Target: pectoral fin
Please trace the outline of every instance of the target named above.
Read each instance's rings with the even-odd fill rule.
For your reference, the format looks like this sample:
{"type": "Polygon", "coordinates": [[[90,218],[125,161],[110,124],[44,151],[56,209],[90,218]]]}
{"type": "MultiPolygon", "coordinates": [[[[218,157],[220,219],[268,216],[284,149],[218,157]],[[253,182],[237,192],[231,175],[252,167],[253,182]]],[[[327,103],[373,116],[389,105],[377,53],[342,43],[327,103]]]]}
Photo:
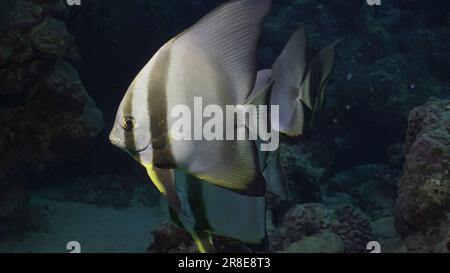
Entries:
{"type": "Polygon", "coordinates": [[[252,196],[264,196],[266,188],[264,177],[263,177],[259,167],[257,148],[253,141],[238,140],[236,141],[222,141],[219,145],[223,145],[221,154],[214,154],[204,155],[202,159],[206,165],[209,157],[218,157],[222,159],[219,162],[213,166],[208,167],[204,172],[189,172],[193,175],[212,184],[228,189],[243,195],[252,196]]]}

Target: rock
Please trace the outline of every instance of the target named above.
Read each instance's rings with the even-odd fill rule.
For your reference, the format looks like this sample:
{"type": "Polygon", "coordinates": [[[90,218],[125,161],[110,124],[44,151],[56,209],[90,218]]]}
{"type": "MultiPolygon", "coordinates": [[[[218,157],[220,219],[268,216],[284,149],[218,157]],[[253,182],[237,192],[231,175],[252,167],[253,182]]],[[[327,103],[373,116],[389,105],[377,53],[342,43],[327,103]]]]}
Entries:
{"type": "Polygon", "coordinates": [[[54,18],[47,18],[40,24],[33,29],[31,33],[31,39],[33,47],[42,57],[49,59],[56,59],[61,58],[65,55],[68,50],[74,46],[75,41],[74,37],[67,32],[64,22],[54,18]]]}
{"type": "Polygon", "coordinates": [[[406,249],[405,246],[404,241],[402,238],[398,237],[397,238],[391,239],[387,239],[380,242],[381,244],[381,253],[406,253],[406,249]]]}
{"type": "Polygon", "coordinates": [[[450,230],[446,237],[445,244],[446,247],[448,252],[450,252],[450,230]]]}
{"type": "Polygon", "coordinates": [[[191,252],[195,252],[195,246],[192,239],[189,234],[189,233],[170,222],[163,222],[157,229],[152,232],[153,237],[153,241],[148,248],[148,252],[160,252],[164,253],[171,252],[182,253],[191,252]]]}
{"type": "Polygon", "coordinates": [[[335,209],[342,207],[342,206],[351,205],[356,206],[358,201],[351,196],[345,193],[341,193],[337,192],[333,193],[329,196],[328,196],[324,199],[324,203],[327,207],[335,209]]]}
{"type": "Polygon", "coordinates": [[[389,157],[389,161],[390,165],[391,166],[396,169],[402,169],[405,160],[403,152],[403,143],[396,143],[388,147],[386,151],[389,157]]]}
{"type": "Polygon", "coordinates": [[[43,11],[41,6],[31,1],[22,0],[18,0],[15,5],[15,6],[11,15],[11,20],[10,25],[14,28],[18,28],[23,30],[27,30],[38,24],[41,20],[43,16],[43,11]]]}
{"type": "Polygon", "coordinates": [[[1,47],[0,45],[0,66],[1,66],[5,65],[8,61],[13,55],[13,53],[14,53],[12,49],[8,47],[2,45],[1,47]]]}
{"type": "Polygon", "coordinates": [[[324,231],[320,233],[320,234],[303,238],[303,239],[288,246],[283,252],[292,253],[343,253],[345,249],[343,241],[335,233],[328,231],[324,231]]]}
{"type": "Polygon", "coordinates": [[[350,170],[338,173],[330,179],[326,185],[326,191],[330,193],[339,192],[346,193],[356,200],[358,206],[372,217],[377,218],[391,214],[393,214],[392,209],[394,205],[395,199],[396,181],[398,180],[399,172],[385,165],[381,165],[367,164],[369,165],[356,166],[350,170]]]}
{"type": "Polygon", "coordinates": [[[341,238],[344,243],[345,247],[345,252],[354,253],[363,253],[367,252],[366,246],[369,242],[373,241],[374,237],[372,233],[370,221],[368,219],[361,211],[354,207],[350,206],[346,206],[335,211],[337,221],[333,222],[331,226],[332,230],[341,238]]]}
{"type": "Polygon", "coordinates": [[[41,4],[43,11],[44,16],[49,16],[54,17],[60,19],[64,19],[68,16],[69,12],[69,6],[68,6],[66,1],[64,0],[39,0],[35,2],[37,2],[41,3],[41,4]]]}
{"type": "Polygon", "coordinates": [[[72,66],[72,65],[64,61],[59,61],[54,66],[45,76],[43,80],[45,88],[45,92],[48,100],[45,110],[50,112],[55,111],[73,112],[80,115],[81,120],[86,127],[91,130],[93,135],[97,134],[99,130],[103,129],[104,125],[102,112],[96,107],[94,102],[85,89],[76,71],[72,66]]]}
{"type": "Polygon", "coordinates": [[[269,237],[272,250],[282,250],[290,244],[300,240],[306,236],[311,236],[320,233],[321,231],[329,228],[331,220],[332,211],[327,209],[324,205],[317,203],[311,203],[307,204],[298,204],[291,208],[284,216],[280,223],[271,230],[269,230],[269,237]]]}
{"type": "Polygon", "coordinates": [[[292,145],[280,144],[280,156],[281,164],[284,170],[288,181],[291,197],[297,200],[301,200],[303,202],[312,202],[321,201],[322,195],[319,182],[325,174],[325,168],[322,166],[312,158],[312,154],[299,145],[292,145]]]}
{"type": "Polygon", "coordinates": [[[415,108],[410,115],[405,147],[406,161],[401,179],[398,185],[398,197],[396,209],[396,229],[404,236],[426,231],[439,226],[441,222],[445,220],[450,210],[450,100],[431,99],[423,106],[415,108]]]}
{"type": "Polygon", "coordinates": [[[14,11],[16,3],[17,3],[16,0],[4,0],[2,3],[2,8],[0,11],[0,32],[6,30],[11,27],[11,24],[12,14],[14,11]]]}
{"type": "MultiPolygon", "coordinates": [[[[180,228],[171,222],[164,222],[155,230],[152,233],[154,240],[148,248],[148,252],[167,253],[197,253],[198,250],[190,234],[186,231],[180,228]]],[[[251,252],[251,250],[241,242],[237,240],[214,235],[213,236],[213,241],[216,251],[220,253],[236,253],[251,252]]]]}
{"type": "Polygon", "coordinates": [[[41,174],[64,164],[66,160],[79,160],[87,151],[93,139],[103,127],[103,115],[86,91],[75,69],[68,63],[61,59],[69,52],[75,52],[74,39],[68,32],[63,21],[53,18],[46,5],[60,5],[65,3],[58,0],[20,0],[16,1],[4,0],[0,14],[0,121],[2,125],[2,132],[0,136],[0,209],[1,235],[10,232],[22,233],[28,224],[28,182],[21,175],[25,173],[31,177],[41,174]]]}
{"type": "Polygon", "coordinates": [[[375,237],[379,240],[393,239],[399,236],[394,226],[394,221],[395,221],[394,217],[384,217],[386,218],[381,218],[377,220],[372,223],[372,230],[375,237]]]}

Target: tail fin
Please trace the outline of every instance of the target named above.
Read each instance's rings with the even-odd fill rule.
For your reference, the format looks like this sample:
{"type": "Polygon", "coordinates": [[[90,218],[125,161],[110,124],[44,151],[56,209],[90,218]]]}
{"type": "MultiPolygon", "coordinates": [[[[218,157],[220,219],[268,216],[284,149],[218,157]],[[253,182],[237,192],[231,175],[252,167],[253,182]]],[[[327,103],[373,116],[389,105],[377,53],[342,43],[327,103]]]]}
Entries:
{"type": "Polygon", "coordinates": [[[309,133],[312,129],[317,116],[317,111],[323,107],[325,89],[334,64],[336,42],[326,47],[320,51],[310,64],[307,64],[306,57],[306,34],[302,26],[291,38],[273,66],[273,76],[274,84],[271,97],[271,105],[280,105],[280,120],[272,122],[272,127],[289,136],[297,136],[309,133]]]}

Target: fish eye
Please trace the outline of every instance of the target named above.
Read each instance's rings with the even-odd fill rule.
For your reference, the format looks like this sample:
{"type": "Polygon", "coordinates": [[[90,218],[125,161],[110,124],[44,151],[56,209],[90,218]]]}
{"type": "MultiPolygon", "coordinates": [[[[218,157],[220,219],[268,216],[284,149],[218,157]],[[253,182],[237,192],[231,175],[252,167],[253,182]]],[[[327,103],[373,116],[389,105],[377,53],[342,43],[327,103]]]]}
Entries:
{"type": "Polygon", "coordinates": [[[135,121],[133,117],[124,117],[122,122],[122,126],[125,131],[130,131],[134,129],[135,125],[135,121]]]}

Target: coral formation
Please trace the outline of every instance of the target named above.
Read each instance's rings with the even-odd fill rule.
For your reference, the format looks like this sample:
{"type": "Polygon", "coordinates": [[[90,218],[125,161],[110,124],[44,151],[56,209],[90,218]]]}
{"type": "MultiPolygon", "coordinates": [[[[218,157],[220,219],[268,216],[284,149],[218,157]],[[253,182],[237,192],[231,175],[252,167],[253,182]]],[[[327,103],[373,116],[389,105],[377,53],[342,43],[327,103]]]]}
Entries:
{"type": "Polygon", "coordinates": [[[333,212],[326,209],[322,204],[316,203],[311,203],[309,204],[300,204],[293,207],[285,214],[282,221],[273,230],[269,230],[269,237],[272,250],[282,250],[292,243],[300,240],[304,237],[314,235],[328,228],[330,224],[330,216],[333,212]]]}
{"type": "Polygon", "coordinates": [[[339,236],[343,240],[345,248],[345,252],[349,252],[351,253],[355,252],[359,253],[368,251],[366,249],[367,244],[374,239],[371,228],[371,224],[367,218],[362,212],[355,208],[351,206],[346,206],[336,210],[337,222],[333,223],[332,228],[339,236]]]}
{"type": "MultiPolygon", "coordinates": [[[[178,253],[197,252],[198,250],[188,232],[182,229],[171,222],[163,222],[156,230],[152,231],[153,241],[147,249],[149,252],[168,253],[178,253]]],[[[213,237],[213,241],[217,252],[224,253],[242,253],[251,251],[249,247],[245,246],[242,242],[232,239],[214,235],[213,237]]]]}
{"type": "Polygon", "coordinates": [[[344,243],[339,236],[332,232],[328,231],[324,231],[316,235],[306,237],[299,241],[293,243],[286,248],[285,248],[284,252],[293,253],[343,253],[345,249],[344,243]]]}
{"type": "Polygon", "coordinates": [[[72,35],[68,34],[65,25],[65,23],[57,19],[49,17],[37,26],[33,28],[30,34],[30,37],[33,48],[42,58],[53,59],[58,59],[63,57],[70,48],[74,46],[74,39],[72,35]]]}
{"type": "Polygon", "coordinates": [[[331,194],[341,193],[345,193],[352,197],[356,201],[356,205],[369,215],[374,219],[393,215],[393,208],[395,201],[396,184],[399,178],[400,172],[393,169],[386,165],[382,165],[368,164],[369,165],[357,166],[348,171],[340,172],[330,178],[326,185],[326,191],[331,194]]]}
{"type": "Polygon", "coordinates": [[[157,229],[152,232],[153,237],[153,241],[148,248],[148,252],[176,252],[195,252],[195,246],[188,232],[180,228],[171,222],[163,222],[157,229]]]}
{"type": "MultiPolygon", "coordinates": [[[[442,229],[446,231],[446,223],[450,209],[450,101],[431,98],[425,105],[415,108],[410,115],[405,147],[406,159],[403,173],[398,186],[398,198],[396,208],[396,229],[405,237],[409,237],[409,241],[425,241],[432,242],[440,237],[442,242],[444,237],[442,229]]],[[[422,246],[415,243],[409,246],[408,251],[423,251],[422,246]]],[[[436,248],[427,243],[427,250],[436,248]]]]}
{"type": "Polygon", "coordinates": [[[394,239],[398,237],[398,235],[394,225],[395,218],[393,216],[381,218],[372,223],[372,228],[373,234],[375,238],[381,240],[385,240],[394,239]]]}
{"type": "Polygon", "coordinates": [[[75,38],[67,32],[62,16],[65,5],[59,1],[33,1],[19,0],[10,13],[9,29],[1,29],[0,46],[0,120],[3,128],[0,137],[0,149],[2,155],[0,159],[0,222],[10,230],[20,230],[12,225],[18,219],[24,219],[27,205],[26,174],[37,174],[54,167],[69,159],[79,159],[88,148],[91,140],[103,127],[103,119],[102,114],[86,91],[75,69],[65,58],[69,52],[74,51],[75,38]],[[50,15],[59,16],[59,20],[50,15]]]}
{"type": "Polygon", "coordinates": [[[450,101],[444,100],[431,99],[423,106],[415,108],[411,113],[409,119],[409,125],[405,147],[406,161],[403,174],[399,182],[399,197],[397,201],[396,216],[396,226],[403,235],[409,235],[416,232],[427,230],[438,225],[440,221],[447,218],[446,213],[450,212],[450,114],[450,101]]]}
{"type": "Polygon", "coordinates": [[[320,163],[315,161],[313,155],[305,149],[303,145],[294,145],[280,144],[280,156],[281,164],[285,172],[286,178],[288,182],[290,194],[290,198],[297,200],[296,201],[307,202],[322,201],[322,195],[320,183],[326,173],[325,168],[320,163]]]}
{"type": "MultiPolygon", "coordinates": [[[[278,224],[273,224],[268,216],[268,237],[270,245],[269,249],[262,249],[264,251],[298,253],[314,253],[323,252],[331,253],[354,252],[366,252],[367,243],[375,239],[371,232],[371,224],[365,215],[357,209],[351,206],[342,207],[336,210],[329,209],[319,203],[310,203],[306,204],[297,204],[284,214],[278,224]]],[[[171,223],[163,223],[157,230],[152,232],[154,236],[154,240],[149,248],[150,252],[194,252],[196,249],[188,233],[171,223]]],[[[213,240],[218,252],[257,252],[262,250],[260,249],[255,249],[235,240],[218,236],[213,236],[213,240]]]]}
{"type": "Polygon", "coordinates": [[[446,249],[447,247],[448,252],[450,252],[450,232],[449,232],[446,237],[445,243],[446,245],[446,249]]]}

